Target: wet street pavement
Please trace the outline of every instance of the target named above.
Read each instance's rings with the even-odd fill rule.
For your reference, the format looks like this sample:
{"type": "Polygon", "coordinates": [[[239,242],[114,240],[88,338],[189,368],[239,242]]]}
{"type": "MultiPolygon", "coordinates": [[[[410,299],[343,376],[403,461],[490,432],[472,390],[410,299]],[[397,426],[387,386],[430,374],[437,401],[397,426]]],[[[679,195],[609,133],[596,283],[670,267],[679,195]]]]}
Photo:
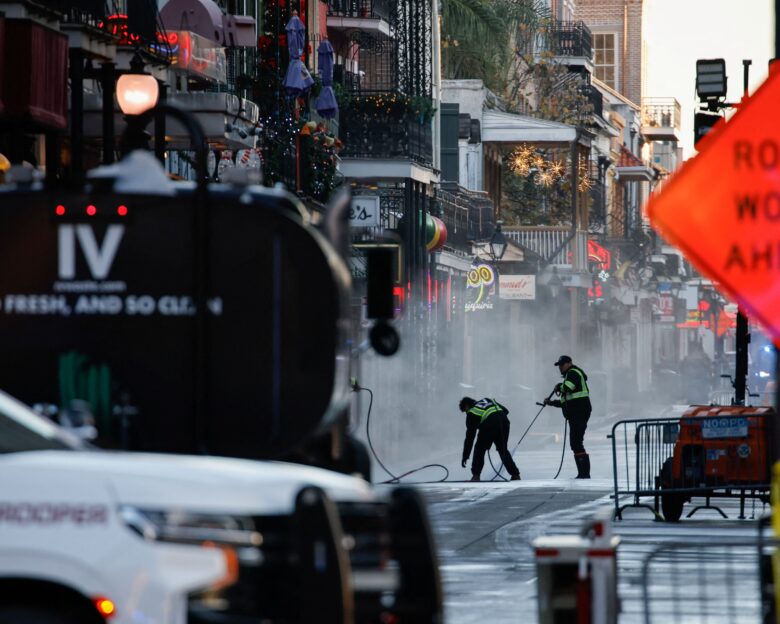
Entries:
{"type": "MultiPolygon", "coordinates": [[[[514,455],[523,475],[522,482],[455,482],[418,484],[427,499],[439,551],[445,595],[446,622],[453,624],[477,624],[485,621],[537,623],[536,568],[531,542],[540,535],[576,535],[585,520],[600,509],[612,509],[611,444],[606,437],[610,427],[594,428],[586,439],[594,467],[592,480],[571,480],[575,470],[568,448],[561,478],[552,481],[560,459],[560,438],[540,439],[514,455]]],[[[727,520],[709,508],[675,524],[656,521],[648,509],[628,509],[612,529],[623,540],[618,551],[619,591],[621,602],[620,624],[645,623],[642,572],[649,554],[661,544],[705,543],[705,549],[673,550],[656,558],[648,569],[650,622],[760,622],[758,591],[758,567],[755,547],[742,544],[755,541],[757,533],[756,519],[769,510],[760,503],[747,503],[746,520],[738,520],[739,508],[737,500],[714,501],[728,516],[727,520]],[[736,547],[726,546],[736,540],[736,547]]],[[[450,467],[453,479],[466,479],[469,471],[460,469],[455,456],[438,458],[450,467]]],[[[684,513],[694,508],[689,503],[684,513]]]]}

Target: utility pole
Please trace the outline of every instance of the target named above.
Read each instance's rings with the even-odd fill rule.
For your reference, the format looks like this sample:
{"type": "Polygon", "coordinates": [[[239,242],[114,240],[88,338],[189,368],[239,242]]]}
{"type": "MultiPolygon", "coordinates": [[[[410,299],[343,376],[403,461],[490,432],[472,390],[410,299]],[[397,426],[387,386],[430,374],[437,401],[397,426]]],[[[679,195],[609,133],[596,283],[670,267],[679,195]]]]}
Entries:
{"type": "MultiPolygon", "coordinates": [[[[748,352],[750,341],[750,337],[748,323],[748,319],[739,306],[737,315],[736,338],[736,351],[735,382],[734,386],[735,392],[735,405],[745,405],[746,401],[746,394],[748,367],[748,352]]],[[[752,60],[743,60],[743,104],[748,97],[749,75],[749,68],[752,63],[752,60]]],[[[776,3],[780,3],[780,0],[776,0],[776,3]]]]}

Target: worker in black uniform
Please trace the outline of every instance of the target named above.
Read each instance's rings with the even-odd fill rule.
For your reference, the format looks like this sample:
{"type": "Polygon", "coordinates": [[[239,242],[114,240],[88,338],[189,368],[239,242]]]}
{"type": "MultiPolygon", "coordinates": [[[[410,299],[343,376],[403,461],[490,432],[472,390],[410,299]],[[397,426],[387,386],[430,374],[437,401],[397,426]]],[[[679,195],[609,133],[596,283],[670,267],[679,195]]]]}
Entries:
{"type": "Polygon", "coordinates": [[[576,479],[590,479],[590,460],[583,444],[584,436],[592,409],[587,382],[587,376],[584,371],[572,363],[571,357],[562,354],[555,363],[563,376],[563,381],[556,385],[555,394],[560,395],[560,399],[545,399],[544,404],[561,408],[570,428],[570,447],[573,452],[578,472],[576,479]]]}
{"type": "Polygon", "coordinates": [[[466,466],[476,434],[478,433],[471,469],[472,475],[471,481],[480,481],[481,472],[484,465],[484,454],[494,444],[497,451],[510,476],[510,480],[520,480],[519,471],[507,448],[510,425],[508,418],[508,410],[494,399],[484,398],[478,401],[469,397],[463,397],[459,404],[460,411],[466,413],[466,431],[462,459],[462,468],[466,466]]]}

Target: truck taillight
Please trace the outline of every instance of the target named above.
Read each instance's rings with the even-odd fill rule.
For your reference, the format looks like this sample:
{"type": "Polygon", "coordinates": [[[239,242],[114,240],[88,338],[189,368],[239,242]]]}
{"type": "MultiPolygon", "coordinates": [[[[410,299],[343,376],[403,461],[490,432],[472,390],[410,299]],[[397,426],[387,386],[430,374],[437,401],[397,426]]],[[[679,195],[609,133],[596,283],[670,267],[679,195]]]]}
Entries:
{"type": "Polygon", "coordinates": [[[97,209],[96,206],[92,205],[88,205],[86,209],[86,214],[89,216],[93,216],[97,213],[97,209]]]}
{"type": "Polygon", "coordinates": [[[126,206],[124,205],[120,205],[117,209],[117,214],[122,217],[126,216],[128,214],[128,210],[126,206]]]}
{"type": "Polygon", "coordinates": [[[66,212],[66,209],[64,205],[57,205],[55,209],[55,214],[58,216],[64,216],[66,212]]]}

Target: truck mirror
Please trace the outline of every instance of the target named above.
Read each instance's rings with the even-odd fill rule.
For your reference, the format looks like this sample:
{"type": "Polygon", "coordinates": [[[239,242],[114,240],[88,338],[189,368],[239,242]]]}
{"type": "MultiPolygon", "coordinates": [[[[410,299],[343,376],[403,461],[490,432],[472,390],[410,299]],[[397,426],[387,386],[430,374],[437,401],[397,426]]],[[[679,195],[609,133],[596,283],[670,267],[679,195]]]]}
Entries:
{"type": "Polygon", "coordinates": [[[395,328],[387,320],[379,320],[372,328],[369,334],[370,344],[379,355],[388,357],[394,355],[398,350],[400,346],[400,338],[395,328]]]}
{"type": "Polygon", "coordinates": [[[394,254],[390,248],[382,247],[375,247],[367,250],[367,317],[371,319],[392,320],[394,315],[394,301],[393,297],[394,279],[394,254]]]}

